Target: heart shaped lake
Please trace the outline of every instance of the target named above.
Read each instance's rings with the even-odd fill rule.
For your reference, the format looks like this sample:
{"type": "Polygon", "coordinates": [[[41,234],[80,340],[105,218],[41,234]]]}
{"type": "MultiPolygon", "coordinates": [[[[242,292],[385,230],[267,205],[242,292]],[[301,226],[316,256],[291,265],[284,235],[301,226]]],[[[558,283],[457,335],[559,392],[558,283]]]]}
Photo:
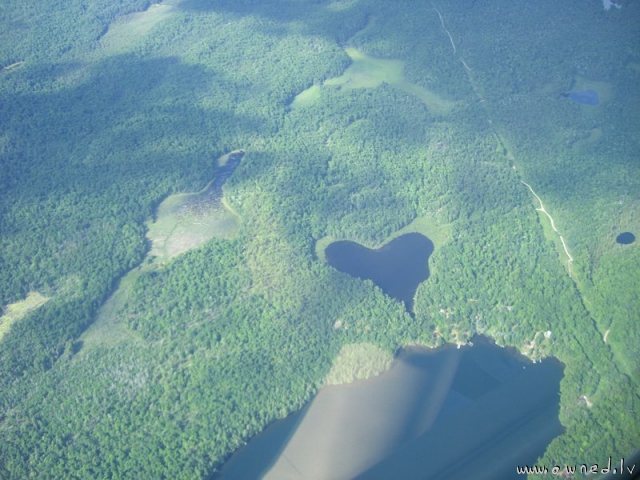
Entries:
{"type": "Polygon", "coordinates": [[[428,259],[434,249],[433,243],[426,237],[418,233],[408,233],[395,238],[380,248],[373,250],[352,241],[339,241],[331,243],[324,251],[327,262],[333,267],[340,271],[362,279],[369,279],[383,290],[385,294],[404,303],[408,312],[413,312],[413,300],[418,286],[429,277],[428,259]]]}

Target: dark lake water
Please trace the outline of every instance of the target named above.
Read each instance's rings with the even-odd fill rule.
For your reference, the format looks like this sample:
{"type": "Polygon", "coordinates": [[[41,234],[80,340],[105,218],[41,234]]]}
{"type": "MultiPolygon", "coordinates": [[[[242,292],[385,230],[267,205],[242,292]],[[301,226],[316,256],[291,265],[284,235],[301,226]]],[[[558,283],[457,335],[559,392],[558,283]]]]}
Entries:
{"type": "Polygon", "coordinates": [[[563,364],[553,359],[533,364],[513,350],[496,347],[486,338],[476,337],[473,345],[458,349],[450,344],[434,350],[412,347],[403,350],[389,371],[377,377],[347,385],[325,387],[300,411],[270,426],[235,454],[224,467],[220,479],[344,479],[348,478],[379,479],[519,478],[515,471],[518,465],[532,465],[543,452],[551,440],[563,431],[559,421],[559,384],[563,374],[563,364]]]}
{"type": "Polygon", "coordinates": [[[616,239],[617,243],[627,245],[625,244],[630,244],[634,242],[636,238],[635,237],[631,232],[625,232],[618,235],[616,239]]]}
{"type": "Polygon", "coordinates": [[[209,190],[221,195],[221,188],[239,165],[244,156],[245,152],[242,150],[236,150],[228,155],[227,162],[223,165],[218,166],[215,177],[209,188],[209,190]]]}
{"type": "Polygon", "coordinates": [[[228,154],[225,165],[218,165],[215,171],[214,179],[210,182],[205,191],[194,196],[192,200],[183,208],[188,211],[205,214],[211,211],[212,208],[219,208],[223,195],[222,187],[231,176],[240,164],[245,154],[243,150],[237,150],[228,154]]]}
{"type": "Polygon", "coordinates": [[[413,300],[418,285],[429,277],[428,260],[434,248],[433,243],[426,237],[417,233],[408,233],[394,239],[379,249],[373,250],[351,241],[340,241],[332,243],[325,249],[325,255],[328,263],[338,270],[358,278],[370,279],[388,295],[404,303],[408,312],[412,312],[413,300]]]}

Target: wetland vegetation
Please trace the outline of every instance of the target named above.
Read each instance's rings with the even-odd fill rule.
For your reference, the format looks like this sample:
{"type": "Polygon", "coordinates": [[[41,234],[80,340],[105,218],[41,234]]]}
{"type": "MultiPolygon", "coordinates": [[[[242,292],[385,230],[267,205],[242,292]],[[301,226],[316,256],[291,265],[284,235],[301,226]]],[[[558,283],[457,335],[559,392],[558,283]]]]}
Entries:
{"type": "Polygon", "coordinates": [[[232,174],[240,163],[244,155],[244,150],[237,150],[222,156],[218,160],[214,178],[201,192],[177,194],[170,196],[159,205],[154,221],[149,226],[147,236],[151,242],[151,256],[168,259],[185,252],[202,244],[215,237],[228,238],[234,235],[239,227],[240,221],[239,217],[224,201],[222,187],[232,174]]]}
{"type": "Polygon", "coordinates": [[[239,218],[224,202],[222,187],[235,171],[244,156],[244,150],[235,150],[219,158],[216,163],[215,176],[200,192],[171,195],[160,204],[154,216],[155,220],[149,226],[147,237],[151,243],[150,251],[143,262],[120,279],[117,288],[98,310],[95,322],[81,336],[82,345],[103,344],[114,344],[133,337],[133,332],[127,326],[119,314],[126,304],[131,288],[141,275],[152,272],[172,258],[199,246],[214,238],[231,238],[236,232],[239,226],[239,218]]]}
{"type": "Polygon", "coordinates": [[[206,478],[216,474],[230,455],[269,425],[301,409],[325,386],[384,372],[394,354],[407,345],[465,344],[481,333],[545,365],[552,356],[564,363],[558,417],[564,431],[535,453],[540,465],[591,464],[627,455],[640,444],[640,323],[640,249],[638,241],[621,246],[615,236],[640,231],[640,175],[638,162],[639,86],[640,3],[628,2],[606,12],[599,1],[515,3],[507,0],[430,2],[363,0],[168,0],[151,7],[146,0],[5,1],[0,22],[0,65],[7,67],[0,76],[0,298],[0,478],[206,478]],[[324,247],[346,239],[375,249],[411,231],[431,239],[435,247],[429,258],[429,279],[416,287],[412,313],[373,283],[337,271],[325,261],[324,247]],[[202,187],[215,178],[213,160],[240,147],[247,153],[224,185],[223,202],[202,187]],[[584,105],[563,98],[562,92],[597,91],[598,105],[584,105]]]}
{"type": "Polygon", "coordinates": [[[318,99],[322,91],[322,86],[349,89],[374,88],[384,83],[392,85],[405,92],[418,98],[434,115],[443,115],[449,112],[454,106],[454,102],[443,98],[435,92],[406,80],[403,73],[404,62],[396,59],[387,59],[371,57],[352,47],[346,47],[345,52],[351,60],[351,64],[341,76],[325,80],[322,85],[315,84],[297,95],[290,105],[294,108],[311,106],[318,99]]]}

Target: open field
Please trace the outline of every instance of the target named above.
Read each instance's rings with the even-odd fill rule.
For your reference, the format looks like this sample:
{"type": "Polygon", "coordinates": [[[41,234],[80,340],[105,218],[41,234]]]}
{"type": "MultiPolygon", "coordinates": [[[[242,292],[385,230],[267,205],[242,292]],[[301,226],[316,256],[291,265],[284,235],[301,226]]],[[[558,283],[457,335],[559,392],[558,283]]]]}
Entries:
{"type": "Polygon", "coordinates": [[[146,11],[126,15],[118,19],[110,25],[107,31],[100,40],[100,45],[108,49],[121,50],[130,48],[133,42],[144,37],[151,32],[151,30],[163,21],[169,18],[176,9],[173,5],[152,4],[146,11]]]}
{"type": "Polygon", "coordinates": [[[440,248],[446,244],[449,240],[451,235],[451,225],[445,225],[439,224],[431,218],[426,216],[418,217],[406,226],[390,235],[383,243],[384,244],[399,236],[409,233],[419,233],[430,239],[433,243],[435,248],[440,248]]]}
{"type": "Polygon", "coordinates": [[[163,267],[165,261],[203,244],[214,237],[227,238],[234,236],[240,226],[240,218],[228,205],[222,196],[221,185],[232,172],[226,164],[241,151],[233,151],[217,159],[218,176],[206,185],[201,191],[194,193],[182,193],[169,196],[158,207],[155,221],[148,223],[147,237],[151,243],[151,250],[142,264],[128,272],[120,281],[117,289],[101,307],[96,320],[80,339],[87,345],[113,345],[125,340],[135,338],[134,334],[125,324],[119,314],[126,305],[131,287],[142,274],[163,267]]]}
{"type": "Polygon", "coordinates": [[[0,316],[0,341],[3,337],[8,331],[12,324],[25,317],[27,314],[45,304],[50,298],[44,296],[37,292],[29,292],[25,300],[10,304],[5,308],[2,316],[0,316]]]}
{"type": "Polygon", "coordinates": [[[207,188],[201,192],[193,194],[179,194],[168,197],[159,207],[156,221],[149,225],[148,237],[152,244],[151,255],[163,259],[170,259],[193,248],[197,247],[214,237],[229,238],[235,234],[240,224],[240,218],[221,200],[207,198],[207,188]]]}
{"type": "Polygon", "coordinates": [[[120,281],[118,287],[108,300],[101,306],[95,321],[89,328],[80,338],[84,345],[89,346],[95,345],[112,346],[122,341],[135,338],[134,334],[118,316],[118,312],[123,308],[127,300],[130,288],[142,273],[151,269],[151,265],[146,264],[129,271],[120,281]]]}
{"type": "Polygon", "coordinates": [[[291,104],[291,108],[296,108],[307,107],[313,105],[320,98],[321,92],[321,86],[316,84],[305,90],[296,96],[291,104]]]}
{"type": "MultiPolygon", "coordinates": [[[[328,86],[339,86],[344,89],[374,88],[384,83],[392,85],[413,96],[417,97],[432,113],[443,115],[449,113],[455,103],[443,98],[429,90],[406,80],[403,73],[404,61],[395,59],[384,59],[371,57],[352,47],[348,47],[344,50],[351,59],[352,63],[341,76],[326,80],[323,85],[328,86]]],[[[305,107],[314,104],[321,95],[322,86],[314,85],[297,95],[291,104],[292,108],[305,107]]]]}
{"type": "MultiPolygon", "coordinates": [[[[336,385],[349,383],[359,380],[367,379],[381,374],[390,368],[394,358],[391,353],[375,345],[368,343],[359,343],[344,345],[334,361],[331,369],[324,380],[324,385],[336,385]]],[[[340,328],[336,323],[333,328],[340,328]]]]}

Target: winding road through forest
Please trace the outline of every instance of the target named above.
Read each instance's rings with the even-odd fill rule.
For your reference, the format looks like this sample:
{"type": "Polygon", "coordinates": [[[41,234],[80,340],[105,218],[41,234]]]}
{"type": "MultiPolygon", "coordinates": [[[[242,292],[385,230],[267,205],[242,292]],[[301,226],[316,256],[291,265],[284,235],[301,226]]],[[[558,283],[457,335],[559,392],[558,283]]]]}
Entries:
{"type": "Polygon", "coordinates": [[[555,225],[554,220],[551,215],[547,212],[541,199],[536,193],[531,186],[524,181],[520,180],[524,185],[528,187],[531,192],[536,198],[540,204],[540,208],[535,210],[542,212],[549,218],[551,226],[555,233],[557,233],[562,244],[565,252],[568,258],[568,266],[569,274],[571,277],[571,265],[573,261],[573,258],[569,252],[565,241],[563,237],[559,232],[555,225]]]}
{"type": "MultiPolygon", "coordinates": [[[[453,55],[458,58],[466,70],[466,73],[471,85],[479,100],[478,104],[483,104],[483,108],[487,116],[488,123],[492,126],[493,131],[499,142],[506,150],[509,158],[513,160],[514,157],[507,147],[502,137],[493,125],[492,121],[489,117],[489,113],[487,103],[481,92],[474,80],[472,74],[473,71],[458,53],[452,35],[446,27],[443,17],[439,11],[432,2],[433,9],[438,15],[442,28],[447,35],[453,48],[453,55]]],[[[572,278],[572,268],[573,258],[568,249],[565,239],[559,232],[556,226],[553,218],[545,208],[541,199],[529,184],[525,182],[520,178],[521,183],[528,187],[531,192],[536,198],[540,204],[540,208],[535,209],[543,213],[549,218],[550,224],[553,230],[558,236],[562,244],[565,253],[567,257],[567,268],[569,276],[572,278]]],[[[515,165],[512,167],[515,169],[515,165]]]]}

